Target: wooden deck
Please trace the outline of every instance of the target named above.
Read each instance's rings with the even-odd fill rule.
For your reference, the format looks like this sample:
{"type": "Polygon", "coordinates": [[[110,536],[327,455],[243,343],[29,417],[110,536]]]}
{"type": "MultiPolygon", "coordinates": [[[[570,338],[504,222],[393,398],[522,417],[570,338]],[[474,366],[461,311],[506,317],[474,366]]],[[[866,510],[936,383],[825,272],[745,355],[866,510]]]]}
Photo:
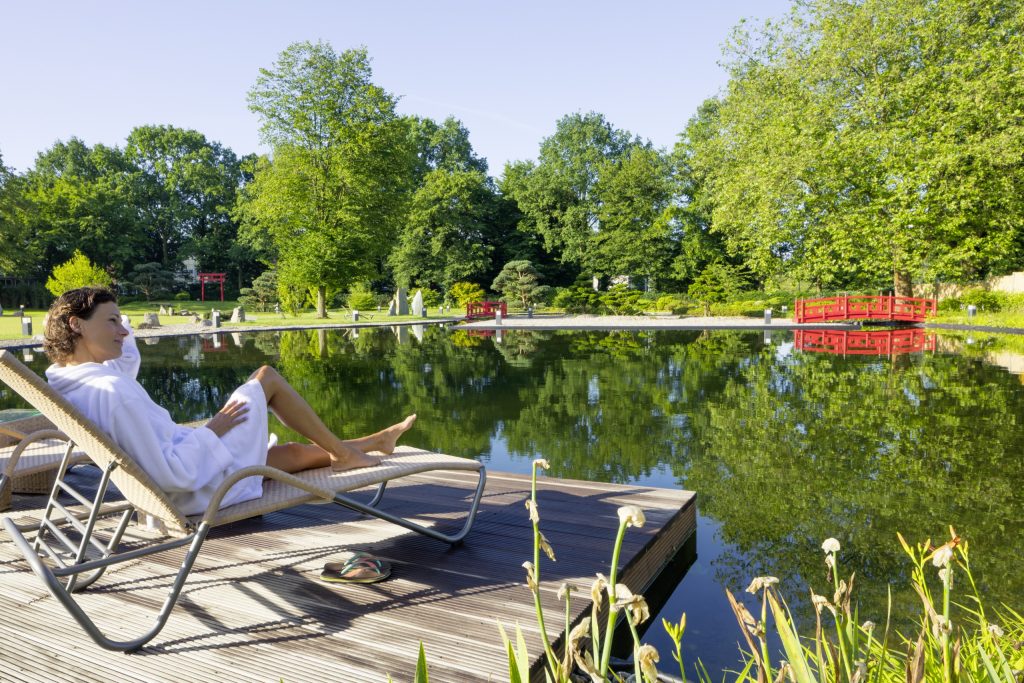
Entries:
{"type": "MultiPolygon", "coordinates": [[[[500,620],[509,630],[518,621],[524,629],[532,656],[543,653],[522,563],[532,557],[531,533],[524,501],[529,497],[529,478],[491,471],[476,525],[463,545],[452,547],[331,505],[307,505],[213,531],[164,630],[142,651],[128,655],[105,651],[94,644],[37,580],[9,539],[0,536],[0,681],[285,681],[384,682],[389,675],[397,682],[412,681],[420,640],[425,644],[431,682],[507,681],[507,665],[496,623],[500,620]],[[390,560],[394,567],[392,579],[375,585],[331,585],[317,579],[323,563],[360,549],[390,560]]],[[[695,531],[695,498],[692,492],[542,478],[539,492],[540,526],[556,550],[558,562],[542,561],[542,590],[551,637],[561,635],[562,610],[555,593],[563,580],[578,584],[577,615],[589,608],[589,587],[595,572],[607,573],[619,505],[638,504],[648,516],[645,528],[628,530],[623,550],[621,580],[635,592],[644,592],[695,531]]],[[[185,551],[178,549],[109,572],[80,599],[101,626],[123,637],[135,637],[149,626],[185,551]]],[[[475,485],[473,474],[423,475],[392,484],[381,507],[395,511],[418,511],[421,523],[455,526],[475,485]]],[[[41,498],[16,496],[14,516],[23,517],[41,498]]]]}

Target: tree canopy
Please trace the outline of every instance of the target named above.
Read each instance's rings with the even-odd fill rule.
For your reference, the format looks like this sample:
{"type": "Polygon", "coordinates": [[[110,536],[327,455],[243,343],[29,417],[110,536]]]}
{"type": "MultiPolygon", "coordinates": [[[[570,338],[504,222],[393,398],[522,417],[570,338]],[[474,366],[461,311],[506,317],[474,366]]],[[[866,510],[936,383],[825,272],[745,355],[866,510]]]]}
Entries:
{"type": "Polygon", "coordinates": [[[408,201],[410,172],[415,154],[407,121],[395,114],[395,98],[374,83],[366,49],[348,50],[338,54],[327,43],[303,43],[290,45],[271,68],[263,70],[249,94],[250,108],[261,117],[261,136],[273,149],[272,162],[259,166],[247,192],[242,214],[249,232],[266,232],[276,252],[278,275],[283,284],[300,284],[316,291],[318,315],[324,316],[328,289],[341,291],[354,281],[372,276],[396,235],[408,201]]]}
{"type": "Polygon", "coordinates": [[[898,293],[909,294],[911,282],[974,280],[1018,263],[1021,242],[1024,123],[1006,105],[1024,96],[1022,34],[1024,11],[1018,2],[979,0],[943,4],[920,0],[813,0],[796,4],[788,20],[750,32],[737,30],[728,47],[731,80],[719,106],[717,131],[696,144],[696,164],[708,177],[714,229],[723,233],[732,252],[742,253],[751,270],[764,277],[786,271],[824,287],[869,286],[890,280],[898,293]]]}
{"type": "Polygon", "coordinates": [[[529,260],[548,284],[570,287],[580,277],[640,276],[662,292],[685,292],[699,277],[742,267],[751,285],[774,288],[932,293],[939,283],[968,284],[1024,266],[1024,123],[1017,104],[1024,98],[1024,7],[1016,0],[795,0],[790,15],[757,28],[740,25],[725,44],[729,82],[685,123],[673,150],[659,149],[596,112],[568,113],[538,145],[536,159],[507,163],[499,178],[491,178],[462,121],[397,114],[397,97],[375,84],[366,49],[335,51],[328,43],[294,43],[261,71],[248,95],[270,155],[241,157],[197,131],[153,124],[133,129],[121,148],[69,138],[40,153],[33,168],[20,175],[0,166],[0,271],[39,282],[78,248],[120,281],[141,264],[160,262],[162,270],[179,273],[188,256],[203,270],[228,271],[241,289],[268,265],[276,269],[282,304],[290,310],[313,296],[322,315],[331,297],[362,281],[381,294],[400,282],[446,291],[457,281],[489,287],[507,262],[529,260]]]}

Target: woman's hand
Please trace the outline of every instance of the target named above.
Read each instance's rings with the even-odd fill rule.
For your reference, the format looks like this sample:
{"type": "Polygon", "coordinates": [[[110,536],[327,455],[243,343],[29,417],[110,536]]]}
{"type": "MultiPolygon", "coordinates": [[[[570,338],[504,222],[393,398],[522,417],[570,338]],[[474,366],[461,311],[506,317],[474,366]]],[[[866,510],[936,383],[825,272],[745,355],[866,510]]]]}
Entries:
{"type": "Polygon", "coordinates": [[[207,422],[204,426],[214,432],[219,438],[226,434],[226,433],[246,420],[246,415],[250,406],[246,403],[238,401],[230,401],[215,415],[207,422]]]}

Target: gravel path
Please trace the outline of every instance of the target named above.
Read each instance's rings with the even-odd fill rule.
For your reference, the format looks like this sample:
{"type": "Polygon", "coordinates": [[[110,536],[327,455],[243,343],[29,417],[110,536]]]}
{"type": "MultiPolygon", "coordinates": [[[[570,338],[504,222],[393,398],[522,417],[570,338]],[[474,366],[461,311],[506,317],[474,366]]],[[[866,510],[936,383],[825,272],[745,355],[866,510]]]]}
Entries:
{"type": "MultiPolygon", "coordinates": [[[[822,324],[798,324],[789,319],[776,319],[768,325],[762,318],[742,317],[683,317],[671,315],[638,316],[550,315],[539,314],[529,318],[524,315],[507,316],[499,327],[505,329],[588,329],[593,330],[626,329],[784,329],[822,328],[855,330],[860,328],[860,324],[855,322],[822,324]]],[[[492,319],[462,323],[457,329],[496,329],[499,325],[492,319]]]]}

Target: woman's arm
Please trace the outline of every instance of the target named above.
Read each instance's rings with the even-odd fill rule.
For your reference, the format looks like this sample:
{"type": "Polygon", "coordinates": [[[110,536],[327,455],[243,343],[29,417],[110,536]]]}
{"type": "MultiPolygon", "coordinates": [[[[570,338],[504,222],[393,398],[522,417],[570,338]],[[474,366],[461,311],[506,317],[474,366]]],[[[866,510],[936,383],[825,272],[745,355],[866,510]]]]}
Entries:
{"type": "Polygon", "coordinates": [[[127,315],[121,315],[122,325],[128,330],[128,335],[124,340],[122,347],[122,354],[119,358],[104,362],[104,364],[114,369],[121,374],[136,379],[141,365],[141,356],[136,341],[134,333],[127,315]]]}

